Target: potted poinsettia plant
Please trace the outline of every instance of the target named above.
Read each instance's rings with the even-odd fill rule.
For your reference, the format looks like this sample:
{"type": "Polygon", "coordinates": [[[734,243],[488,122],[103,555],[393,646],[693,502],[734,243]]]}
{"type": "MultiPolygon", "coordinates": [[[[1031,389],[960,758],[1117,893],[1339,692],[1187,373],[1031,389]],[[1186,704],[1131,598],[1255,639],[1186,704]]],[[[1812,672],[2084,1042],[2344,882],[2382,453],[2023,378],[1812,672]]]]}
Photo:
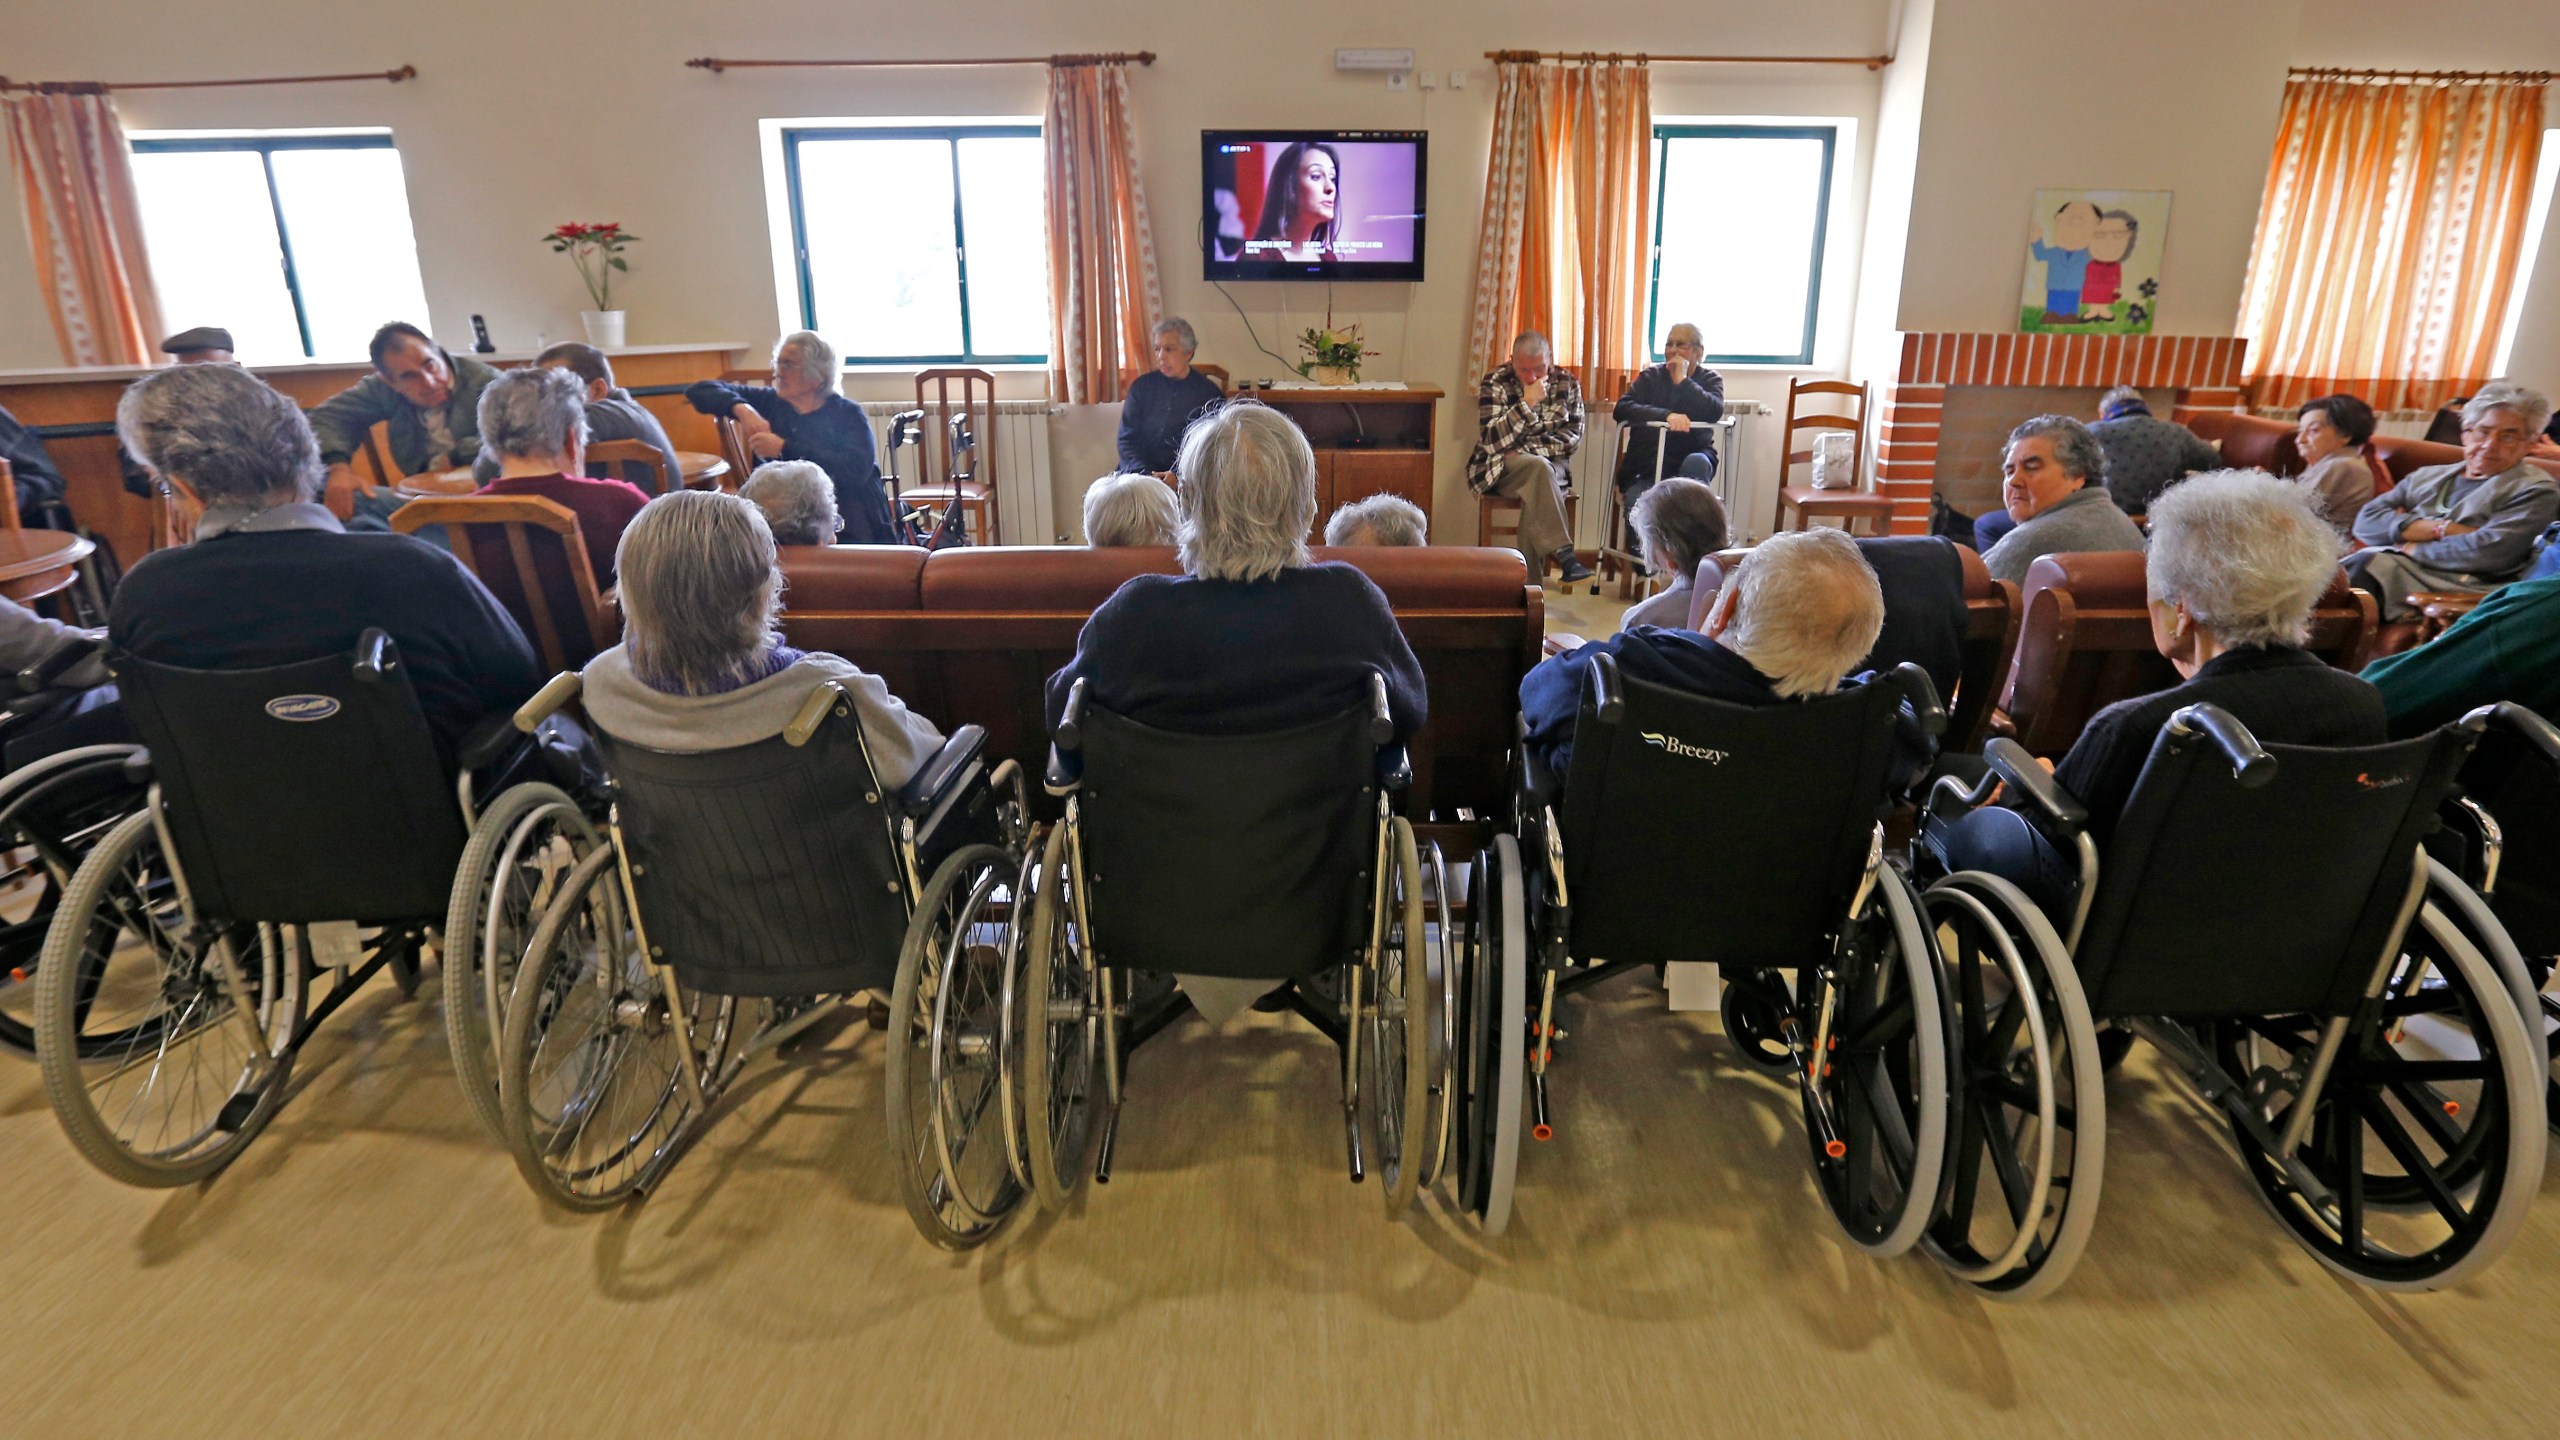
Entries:
{"type": "Polygon", "coordinates": [[[1308,358],[1297,365],[1300,375],[1322,385],[1349,385],[1358,383],[1361,360],[1379,353],[1365,348],[1360,326],[1356,323],[1336,328],[1328,309],[1325,326],[1305,329],[1298,342],[1308,358]]]}
{"type": "Polygon", "coordinates": [[[630,266],[621,251],[640,238],[623,230],[618,222],[562,224],[543,238],[555,252],[570,255],[596,308],[580,314],[590,343],[602,348],[619,347],[624,343],[626,313],[611,306],[611,288],[615,273],[628,273],[630,266]]]}

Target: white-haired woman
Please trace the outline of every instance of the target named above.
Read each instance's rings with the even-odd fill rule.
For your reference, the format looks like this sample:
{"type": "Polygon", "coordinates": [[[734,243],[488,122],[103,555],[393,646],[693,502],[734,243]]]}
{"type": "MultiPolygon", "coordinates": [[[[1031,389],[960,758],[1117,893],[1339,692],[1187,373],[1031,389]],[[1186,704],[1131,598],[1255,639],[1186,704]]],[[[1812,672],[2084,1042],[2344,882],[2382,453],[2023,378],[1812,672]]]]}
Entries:
{"type": "Polygon", "coordinates": [[[1661,458],[1661,474],[1705,482],[1713,479],[1719,465],[1711,428],[1724,414],[1724,382],[1720,372],[1704,366],[1703,334],[1696,325],[1680,321],[1665,333],[1663,362],[1640,371],[1612,411],[1617,423],[1628,428],[1627,447],[1615,478],[1623,503],[1629,505],[1655,481],[1657,445],[1668,447],[1661,458]]]}
{"type": "Polygon", "coordinates": [[[834,486],[843,527],[836,539],[851,544],[897,544],[896,527],[879,473],[872,429],[861,409],[838,391],[839,362],[833,346],[812,331],[797,331],[782,337],[773,350],[774,383],[771,387],[741,386],[711,379],[695,383],[685,392],[688,403],[701,414],[735,419],[752,453],[761,459],[795,459],[815,462],[826,471],[834,486]]]}
{"type": "Polygon", "coordinates": [[[1666,589],[1630,607],[1621,617],[1621,630],[1641,624],[1678,629],[1686,628],[1693,599],[1693,584],[1700,562],[1727,547],[1728,521],[1722,504],[1708,485],[1690,478],[1668,479],[1639,495],[1629,514],[1648,569],[1671,578],[1666,589]]]}
{"type": "Polygon", "coordinates": [[[1083,502],[1083,526],[1087,545],[1095,548],[1141,546],[1148,547],[1174,546],[1178,541],[1179,505],[1172,488],[1152,474],[1124,473],[1098,478],[1088,487],[1083,502]]]}
{"type": "Polygon", "coordinates": [[[624,641],[591,661],[582,674],[587,715],[617,741],[668,751],[698,752],[756,743],[780,734],[813,689],[832,680],[850,692],[880,782],[900,786],[942,743],[937,727],[908,708],[876,677],[832,653],[798,651],[782,643],[777,627],[782,583],[773,538],[760,510],[750,501],[716,492],[682,491],[655,500],[624,532],[619,555],[624,641]]]}
{"type": "Polygon", "coordinates": [[[1168,317],[1154,326],[1155,369],[1133,379],[1124,399],[1116,446],[1122,470],[1165,476],[1174,472],[1184,431],[1195,418],[1221,404],[1225,396],[1216,381],[1192,368],[1198,340],[1192,327],[1180,317],[1168,317]]]}
{"type": "Polygon", "coordinates": [[[1316,513],[1316,461],[1306,438],[1287,417],[1257,403],[1224,407],[1191,426],[1181,447],[1181,576],[1140,575],[1127,582],[1087,621],[1074,659],[1047,682],[1048,713],[1053,727],[1076,680],[1089,680],[1088,702],[1143,724],[1179,732],[1241,734],[1285,729],[1342,713],[1364,702],[1371,671],[1384,673],[1397,735],[1408,736],[1421,726],[1428,710],[1423,676],[1383,594],[1362,572],[1342,563],[1312,564],[1305,543],[1316,513]]]}
{"type": "Polygon", "coordinates": [[[1325,542],[1328,547],[1418,547],[1428,545],[1428,518],[1419,506],[1399,496],[1380,492],[1338,507],[1325,526],[1325,542]]]}
{"type": "Polygon", "coordinates": [[[785,460],[761,464],[738,490],[740,496],[754,503],[764,515],[777,546],[812,546],[833,544],[842,524],[832,483],[824,470],[813,462],[785,460]]]}
{"type": "MultiPolygon", "coordinates": [[[[481,391],[476,414],[486,456],[495,459],[497,469],[478,494],[545,499],[566,507],[576,517],[597,587],[608,590],[614,583],[614,557],[622,532],[648,502],[648,495],[624,480],[587,478],[583,472],[588,433],[584,384],[564,369],[529,367],[503,372],[481,391]]],[[[564,593],[553,600],[555,605],[570,598],[564,593]]]]}
{"type": "Polygon", "coordinates": [[[2552,416],[2552,404],[2541,392],[2498,380],[2483,387],[2462,409],[2462,462],[2418,469],[2364,505],[2355,520],[2352,535],[2370,548],[2349,557],[2350,575],[2378,597],[2384,619],[2404,619],[2414,612],[2411,595],[2429,592],[2484,592],[2519,577],[2531,564],[2535,542],[2560,514],[2560,481],[2526,459],[2552,416]]]}
{"type": "MultiPolygon", "coordinates": [[[[2156,649],[2179,671],[2184,683],[2152,695],[2121,701],[2097,713],[2055,770],[2056,780],[2088,809],[2090,834],[2104,850],[2162,727],[2186,705],[2209,701],[2234,715],[2263,743],[2331,747],[2377,744],[2386,740],[2386,707],[2372,684],[2303,650],[2314,607],[2337,574],[2336,539],[2310,492],[2262,472],[2225,470],[2192,477],[2162,493],[2153,507],[2146,566],[2150,621],[2156,649]]],[[[2067,916],[2078,867],[2016,811],[1983,808],[1935,832],[1932,841],[1956,868],[1985,868],[2017,880],[2051,914],[2067,916]]]]}

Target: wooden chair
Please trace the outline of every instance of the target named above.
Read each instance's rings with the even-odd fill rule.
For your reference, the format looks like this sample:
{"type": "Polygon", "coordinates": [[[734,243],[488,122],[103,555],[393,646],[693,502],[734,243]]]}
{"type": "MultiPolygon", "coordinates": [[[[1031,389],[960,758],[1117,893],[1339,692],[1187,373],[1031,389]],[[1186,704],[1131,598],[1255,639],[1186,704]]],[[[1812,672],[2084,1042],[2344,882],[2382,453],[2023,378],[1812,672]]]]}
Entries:
{"type": "Polygon", "coordinates": [[[1890,531],[1891,501],[1880,493],[1862,489],[1816,489],[1809,482],[1814,446],[1810,438],[1798,449],[1799,432],[1847,432],[1852,436],[1851,463],[1853,474],[1863,465],[1865,425],[1869,406],[1870,386],[1863,382],[1791,379],[1782,442],[1781,481],[1775,529],[1802,528],[1817,516],[1837,517],[1853,532],[1861,520],[1874,520],[1877,535],[1890,531]],[[1803,399],[1810,396],[1839,396],[1844,409],[1838,413],[1818,411],[1799,413],[1803,399]],[[1808,467],[1808,482],[1801,486],[1786,483],[1792,468],[1800,462],[1808,467]],[[1796,524],[1790,527],[1787,517],[1791,507],[1796,513],[1796,524]]]}
{"type": "Polygon", "coordinates": [[[725,489],[733,490],[752,473],[759,461],[747,444],[742,429],[733,415],[712,416],[721,455],[729,467],[725,489]]]}
{"type": "Polygon", "coordinates": [[[412,501],[391,514],[389,525],[398,533],[411,534],[429,525],[443,525],[453,555],[488,587],[533,642],[545,669],[552,672],[579,668],[619,639],[619,615],[602,600],[576,516],[565,507],[544,498],[509,496],[470,496],[412,501]]]}
{"type": "Polygon", "coordinates": [[[1207,376],[1215,381],[1223,395],[1231,395],[1233,391],[1229,371],[1224,367],[1213,364],[1195,363],[1191,368],[1197,372],[1207,376]]]}
{"type": "Polygon", "coordinates": [[[639,487],[653,496],[667,493],[683,484],[681,475],[669,475],[664,457],[654,446],[639,440],[592,441],[586,448],[586,457],[591,462],[602,462],[618,467],[611,472],[616,478],[631,479],[627,466],[644,466],[649,479],[639,487]]]}
{"type": "Polygon", "coordinates": [[[14,480],[14,465],[6,459],[0,459],[0,531],[13,532],[21,530],[22,526],[14,480]]]}
{"type": "Polygon", "coordinates": [[[949,505],[956,493],[973,544],[1000,544],[1001,520],[993,441],[995,377],[988,371],[970,368],[932,368],[918,372],[915,379],[916,408],[926,411],[929,434],[919,448],[928,461],[921,469],[938,481],[909,487],[898,496],[899,504],[949,505]],[[964,419],[971,444],[965,453],[956,448],[952,421],[964,419]],[[939,468],[930,463],[939,454],[939,468]]]}

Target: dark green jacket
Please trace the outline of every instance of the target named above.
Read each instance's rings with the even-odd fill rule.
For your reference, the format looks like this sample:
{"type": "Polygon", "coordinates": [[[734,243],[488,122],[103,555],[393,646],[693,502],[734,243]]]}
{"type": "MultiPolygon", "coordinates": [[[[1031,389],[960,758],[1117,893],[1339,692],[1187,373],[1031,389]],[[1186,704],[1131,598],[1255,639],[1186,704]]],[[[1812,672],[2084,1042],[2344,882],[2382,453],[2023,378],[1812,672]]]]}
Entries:
{"type": "Polygon", "coordinates": [[[376,422],[388,422],[391,458],[403,474],[416,474],[474,462],[480,448],[477,409],[482,392],[501,372],[470,357],[446,355],[455,376],[453,393],[444,409],[457,452],[450,458],[430,455],[423,410],[401,397],[380,374],[373,374],[307,412],[325,464],[348,463],[363,446],[366,434],[376,422]]]}
{"type": "Polygon", "coordinates": [[[2560,579],[2518,581],[2501,587],[2434,641],[2372,663],[2361,673],[2384,695],[2393,738],[2405,738],[2454,720],[2472,708],[2500,700],[2513,700],[2548,718],[2560,717],[2560,579]]]}

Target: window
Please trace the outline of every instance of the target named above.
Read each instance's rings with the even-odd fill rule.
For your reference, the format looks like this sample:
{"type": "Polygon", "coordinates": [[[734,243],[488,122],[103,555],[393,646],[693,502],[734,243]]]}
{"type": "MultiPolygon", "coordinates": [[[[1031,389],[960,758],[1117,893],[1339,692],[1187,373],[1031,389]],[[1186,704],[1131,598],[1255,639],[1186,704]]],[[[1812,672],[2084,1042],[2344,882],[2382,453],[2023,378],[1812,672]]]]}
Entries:
{"type": "Polygon", "coordinates": [[[425,323],[426,306],[400,159],[388,131],[212,136],[137,136],[131,141],[145,236],[165,321],[173,331],[213,324],[231,331],[240,359],[251,364],[362,358],[373,331],[388,319],[425,323]]]}
{"type": "Polygon", "coordinates": [[[1664,331],[1685,320],[1701,327],[1712,363],[1811,365],[1813,360],[1833,159],[1839,129],[1832,125],[1664,125],[1655,126],[1656,217],[1647,331],[1654,359],[1661,359],[1664,331]]]}
{"type": "Polygon", "coordinates": [[[784,129],[781,136],[801,326],[827,334],[847,363],[1041,363],[1048,343],[1048,284],[1043,204],[1045,155],[1037,125],[955,127],[784,129]]]}

